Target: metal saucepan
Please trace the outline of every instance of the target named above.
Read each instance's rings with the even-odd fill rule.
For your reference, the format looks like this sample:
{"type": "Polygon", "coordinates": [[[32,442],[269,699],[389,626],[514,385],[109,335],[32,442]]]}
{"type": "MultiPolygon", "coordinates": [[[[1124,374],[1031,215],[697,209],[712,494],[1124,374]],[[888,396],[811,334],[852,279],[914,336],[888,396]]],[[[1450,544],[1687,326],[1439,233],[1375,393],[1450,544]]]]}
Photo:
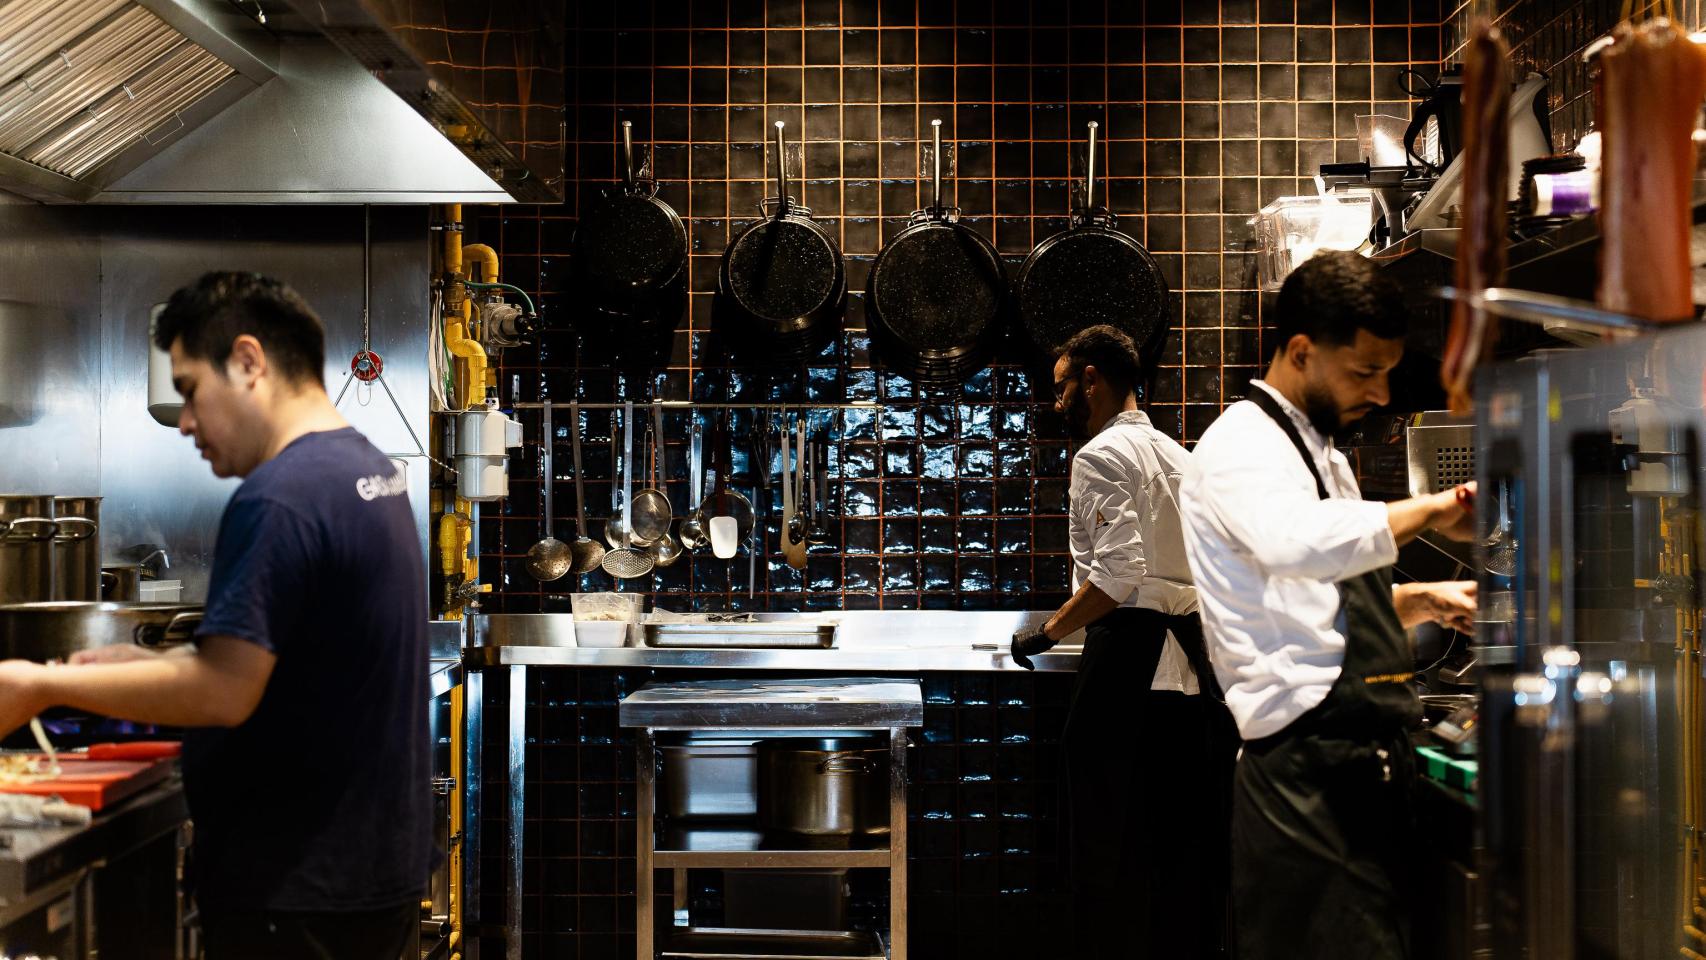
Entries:
{"type": "Polygon", "coordinates": [[[80,651],[117,644],[136,644],[150,648],[191,641],[204,609],[198,605],[163,603],[129,603],[54,601],[48,602],[0,605],[0,659],[19,658],[42,662],[65,659],[80,651]]]}
{"type": "Polygon", "coordinates": [[[910,224],[883,247],[872,264],[866,295],[867,318],[872,338],[886,366],[913,381],[929,385],[958,384],[988,364],[1001,335],[1009,290],[1006,269],[991,241],[960,222],[959,209],[943,206],[941,188],[940,120],[932,120],[934,142],[932,204],[914,213],[910,224]]]}
{"type": "Polygon", "coordinates": [[[1098,205],[1096,198],[1097,121],[1088,122],[1088,156],[1084,206],[1073,212],[1071,227],[1040,242],[1021,265],[1014,287],[1018,318],[1032,344],[1039,349],[1038,359],[1050,363],[1066,341],[1084,328],[1108,323],[1126,332],[1146,357],[1165,330],[1169,287],[1155,258],[1134,238],[1117,228],[1115,216],[1105,203],[1098,205]]]}
{"type": "Polygon", "coordinates": [[[889,760],[886,740],[868,737],[768,738],[758,745],[758,812],[760,828],[791,834],[822,837],[849,837],[889,832],[889,760]]]}
{"type": "Polygon", "coordinates": [[[847,278],[841,250],[825,228],[812,219],[810,210],[792,199],[787,190],[785,124],[779,120],[775,124],[777,159],[777,198],[760,203],[761,219],[742,232],[727,248],[723,256],[714,310],[717,324],[730,330],[738,344],[749,347],[754,358],[775,361],[796,361],[819,354],[840,333],[847,294],[847,278]]]}

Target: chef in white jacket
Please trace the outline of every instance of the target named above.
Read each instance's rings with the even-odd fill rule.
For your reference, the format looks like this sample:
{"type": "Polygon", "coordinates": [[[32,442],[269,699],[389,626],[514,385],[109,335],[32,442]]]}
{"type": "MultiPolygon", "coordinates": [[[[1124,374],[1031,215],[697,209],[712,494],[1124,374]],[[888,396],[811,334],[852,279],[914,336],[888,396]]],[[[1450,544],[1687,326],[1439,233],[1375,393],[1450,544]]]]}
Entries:
{"type": "Polygon", "coordinates": [[[1142,363],[1129,335],[1101,324],[1084,330],[1067,343],[1054,368],[1056,406],[1083,442],[1071,465],[1069,531],[1074,595],[1039,628],[1014,637],[1013,656],[1021,664],[1080,628],[1087,632],[1074,696],[1062,742],[1066,763],[1069,864],[1077,958],[1096,959],[1150,957],[1186,959],[1219,955],[1225,912],[1227,801],[1234,734],[1204,657],[1196,594],[1182,538],[1177,489],[1190,455],[1154,426],[1136,401],[1142,363]]]}
{"type": "Polygon", "coordinates": [[[1429,620],[1467,631],[1476,608],[1473,582],[1392,585],[1391,569],[1399,546],[1430,527],[1462,540],[1473,532],[1465,489],[1389,503],[1362,500],[1351,466],[1331,440],[1337,431],[1389,400],[1387,377],[1402,355],[1408,316],[1402,291],[1367,260],[1353,253],[1329,253],[1306,261],[1287,278],[1276,302],[1277,346],[1265,376],[1203,433],[1181,488],[1184,536],[1202,607],[1210,655],[1244,743],[1235,765],[1232,798],[1233,923],[1239,960],[1409,957],[1408,912],[1416,839],[1411,835],[1414,764],[1407,731],[1421,719],[1407,628],[1429,620]]]}

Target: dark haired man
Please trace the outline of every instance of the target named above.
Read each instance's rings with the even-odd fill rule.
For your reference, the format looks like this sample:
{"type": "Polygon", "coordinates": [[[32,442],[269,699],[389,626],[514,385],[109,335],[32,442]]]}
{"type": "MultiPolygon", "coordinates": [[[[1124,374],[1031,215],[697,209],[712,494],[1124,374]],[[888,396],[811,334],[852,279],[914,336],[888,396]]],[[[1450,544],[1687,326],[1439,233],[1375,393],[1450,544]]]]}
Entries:
{"type": "Polygon", "coordinates": [[[1328,253],[1305,262],[1287,278],[1277,299],[1278,339],[1266,377],[1253,383],[1247,400],[1230,406],[1201,437],[1181,489],[1184,533],[1215,668],[1244,743],[1235,767],[1232,824],[1234,925],[1239,959],[1409,957],[1407,911],[1414,843],[1410,833],[1414,767],[1406,729],[1421,718],[1406,628],[1430,620],[1467,631],[1476,605],[1473,582],[1393,586],[1390,570],[1399,546],[1429,528],[1466,540],[1473,520],[1454,491],[1390,503],[1363,501],[1347,459],[1332,444],[1333,434],[1389,399],[1387,377],[1402,356],[1407,320],[1402,291],[1370,262],[1353,253],[1328,253]]]}
{"type": "Polygon", "coordinates": [[[244,477],[221,519],[205,614],[193,653],[155,655],[130,646],[93,650],[68,667],[0,662],[0,732],[12,731],[49,705],[66,705],[109,716],[187,728],[183,777],[196,832],[195,883],[209,960],[397,960],[419,928],[419,904],[430,862],[424,566],[403,475],[336,412],[323,387],[324,330],[318,316],[287,286],[256,274],[212,273],[174,294],[156,322],[155,341],[171,354],[174,383],[184,399],[179,432],[191,436],[216,475],[244,477]]]}
{"type": "Polygon", "coordinates": [[[1134,957],[1195,958],[1216,955],[1224,911],[1225,780],[1230,760],[1230,729],[1206,664],[1195,593],[1184,551],[1176,493],[1189,454],[1155,427],[1137,404],[1142,365],[1132,339],[1117,328],[1101,324],[1080,332],[1065,345],[1053,371],[1056,406],[1082,443],[1071,468],[1069,534],[1075,593],[1041,628],[1015,637],[1011,653],[1020,664],[1081,628],[1087,633],[1062,746],[1066,762],[1070,878],[1078,956],[1093,960],[1134,957]]]}

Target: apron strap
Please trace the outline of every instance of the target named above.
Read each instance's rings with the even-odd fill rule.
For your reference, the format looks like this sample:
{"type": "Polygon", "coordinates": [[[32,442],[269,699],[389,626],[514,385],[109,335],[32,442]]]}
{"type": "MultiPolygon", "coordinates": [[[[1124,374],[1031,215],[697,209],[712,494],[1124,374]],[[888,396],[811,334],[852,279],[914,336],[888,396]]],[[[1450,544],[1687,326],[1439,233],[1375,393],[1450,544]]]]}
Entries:
{"type": "Polygon", "coordinates": [[[1270,393],[1259,386],[1252,385],[1246,398],[1254,403],[1274,420],[1283,430],[1299,453],[1315,482],[1320,500],[1331,498],[1316,465],[1295,424],[1270,393]]]}
{"type": "Polygon", "coordinates": [[[1166,618],[1166,627],[1177,641],[1197,679],[1200,691],[1218,702],[1224,703],[1225,699],[1207,654],[1205,641],[1199,614],[1171,615],[1166,618]]]}

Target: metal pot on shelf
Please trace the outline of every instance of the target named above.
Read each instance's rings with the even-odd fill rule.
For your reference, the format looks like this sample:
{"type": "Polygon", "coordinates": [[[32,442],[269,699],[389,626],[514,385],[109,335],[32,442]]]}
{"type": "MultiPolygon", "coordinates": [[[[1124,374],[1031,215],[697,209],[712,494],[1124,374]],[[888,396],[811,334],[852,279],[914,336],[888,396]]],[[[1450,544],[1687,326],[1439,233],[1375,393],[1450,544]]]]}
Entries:
{"type": "Polygon", "coordinates": [[[25,603],[50,600],[52,595],[53,542],[61,527],[53,520],[53,498],[45,495],[0,495],[0,604],[25,603]]]}
{"type": "Polygon", "coordinates": [[[20,658],[42,662],[65,659],[80,651],[117,644],[135,644],[147,647],[160,647],[189,642],[202,618],[203,608],[197,605],[158,603],[126,603],[56,601],[0,605],[0,659],[20,658]]]}
{"type": "Polygon", "coordinates": [[[887,741],[873,737],[810,737],[761,740],[758,752],[758,822],[764,830],[814,837],[849,837],[888,833],[889,829],[889,761],[887,741]]]}
{"type": "Polygon", "coordinates": [[[63,496],[53,498],[53,517],[58,529],[52,543],[52,600],[93,601],[101,599],[101,563],[99,531],[100,496],[63,496]]]}

